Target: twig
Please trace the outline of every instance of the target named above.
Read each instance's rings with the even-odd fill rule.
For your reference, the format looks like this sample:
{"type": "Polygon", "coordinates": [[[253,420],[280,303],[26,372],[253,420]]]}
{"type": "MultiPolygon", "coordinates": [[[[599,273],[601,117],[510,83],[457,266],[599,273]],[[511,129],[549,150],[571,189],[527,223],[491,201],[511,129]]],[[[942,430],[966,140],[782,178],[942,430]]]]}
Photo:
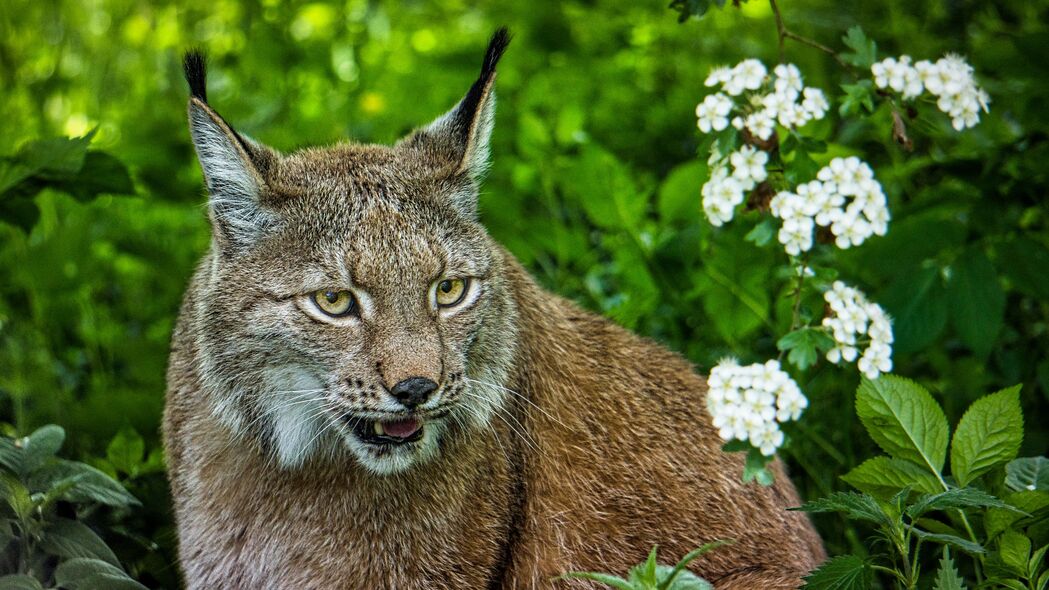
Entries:
{"type": "Polygon", "coordinates": [[[787,29],[776,0],[769,0],[775,19],[777,27],[779,55],[779,62],[785,61],[785,40],[790,39],[820,50],[830,55],[841,67],[848,68],[850,65],[843,61],[833,49],[814,40],[797,34],[787,29]]]}

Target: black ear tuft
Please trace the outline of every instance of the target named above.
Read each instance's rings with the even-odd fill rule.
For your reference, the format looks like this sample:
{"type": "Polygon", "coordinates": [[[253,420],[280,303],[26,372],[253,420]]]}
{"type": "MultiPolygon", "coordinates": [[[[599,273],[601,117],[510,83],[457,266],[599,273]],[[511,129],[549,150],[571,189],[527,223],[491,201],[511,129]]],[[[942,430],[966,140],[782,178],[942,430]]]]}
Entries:
{"type": "Polygon", "coordinates": [[[190,88],[191,96],[195,97],[207,104],[206,77],[206,59],[203,53],[198,50],[191,50],[184,55],[183,62],[184,74],[190,88]]]}
{"type": "Polygon", "coordinates": [[[490,39],[482,67],[481,76],[481,81],[487,81],[494,73],[498,62],[511,41],[512,37],[506,26],[499,28],[490,39]]]}
{"type": "Polygon", "coordinates": [[[479,107],[489,90],[496,71],[496,65],[512,39],[507,27],[501,27],[494,33],[489,42],[479,77],[471,87],[459,106],[459,111],[463,116],[460,121],[462,132],[466,133],[479,107]]]}

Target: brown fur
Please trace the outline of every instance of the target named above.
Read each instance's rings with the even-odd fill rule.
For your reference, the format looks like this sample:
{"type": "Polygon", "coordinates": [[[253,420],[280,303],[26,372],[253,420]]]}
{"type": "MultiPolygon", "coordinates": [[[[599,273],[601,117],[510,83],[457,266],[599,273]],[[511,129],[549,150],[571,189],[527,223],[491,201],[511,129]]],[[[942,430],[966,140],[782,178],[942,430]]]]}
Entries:
{"type": "Polygon", "coordinates": [[[451,112],[468,124],[456,126],[443,119],[394,147],[346,145],[283,156],[237,136],[199,95],[190,104],[194,135],[211,192],[215,238],[187,293],[172,345],[164,428],[180,541],[181,562],[189,588],[368,588],[415,589],[591,587],[586,582],[552,581],[571,569],[624,573],[655,545],[668,563],[705,542],[728,538],[734,542],[700,558],[689,568],[723,588],[792,588],[825,556],[819,539],[805,515],[785,510],[800,501],[778,462],[773,487],[740,483],[741,460],[720,451],[721,442],[704,408],[705,383],[681,357],[539,288],[508,252],[494,243],[474,219],[471,201],[486,155],[491,83],[482,73],[481,102],[451,112]],[[399,378],[428,375],[441,385],[432,408],[416,411],[433,436],[392,462],[362,454],[340,419],[344,414],[390,415],[388,390],[399,378]],[[317,318],[301,295],[325,286],[357,289],[371,302],[358,320],[336,323],[317,318]],[[436,276],[476,276],[477,297],[454,314],[441,314],[422,297],[436,276]],[[297,400],[296,384],[316,385],[316,396],[297,400]],[[301,400],[310,414],[290,409],[301,400]]]}

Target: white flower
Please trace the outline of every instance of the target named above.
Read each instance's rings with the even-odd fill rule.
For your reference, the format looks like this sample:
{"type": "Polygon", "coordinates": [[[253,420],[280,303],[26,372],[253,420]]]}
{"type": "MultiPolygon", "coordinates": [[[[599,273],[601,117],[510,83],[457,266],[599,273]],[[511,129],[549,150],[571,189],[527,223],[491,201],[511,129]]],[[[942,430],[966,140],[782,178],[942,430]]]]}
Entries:
{"type": "Polygon", "coordinates": [[[698,119],[697,124],[700,130],[707,134],[712,131],[720,131],[724,129],[728,126],[729,122],[728,116],[732,109],[733,105],[732,100],[723,94],[718,93],[706,96],[704,101],[697,106],[696,113],[698,119]]]}
{"type": "Polygon", "coordinates": [[[770,139],[775,127],[775,123],[773,119],[767,111],[762,110],[751,114],[744,119],[744,126],[755,136],[764,141],[770,139]]]}
{"type": "Polygon", "coordinates": [[[900,56],[898,60],[890,57],[872,65],[871,70],[877,88],[889,88],[899,93],[904,100],[912,100],[927,91],[937,98],[937,107],[950,117],[954,128],[959,131],[978,124],[980,111],[988,112],[990,97],[975,81],[973,68],[960,55],[948,54],[934,63],[924,59],[911,66],[909,55],[900,56]]]}
{"type": "Polygon", "coordinates": [[[837,280],[824,295],[825,300],[833,313],[823,319],[822,324],[835,339],[835,347],[828,352],[826,357],[831,363],[852,362],[859,356],[856,367],[869,378],[873,379],[892,369],[891,355],[893,338],[890,319],[881,307],[868,301],[864,293],[837,280]],[[864,340],[868,344],[860,356],[858,344],[864,340]]]}
{"type": "Polygon", "coordinates": [[[811,118],[818,120],[823,118],[830,107],[821,89],[808,87],[810,88],[804,88],[803,93],[804,98],[801,104],[802,108],[808,113],[811,118]]]}
{"type": "Polygon", "coordinates": [[[767,74],[767,70],[763,63],[756,59],[748,59],[741,62],[734,67],[732,73],[734,79],[738,79],[743,88],[750,90],[755,90],[761,87],[767,74]]]}
{"type": "Polygon", "coordinates": [[[732,69],[726,66],[719,66],[712,69],[710,73],[704,82],[705,86],[710,87],[720,84],[723,84],[729,80],[732,74],[732,69]]]}
{"type": "Polygon", "coordinates": [[[730,221],[733,217],[735,208],[744,201],[744,187],[737,178],[728,175],[726,167],[714,168],[709,180],[704,185],[701,190],[703,209],[710,223],[715,226],[719,226],[730,221]]]}
{"type": "Polygon", "coordinates": [[[767,456],[771,456],[783,444],[784,436],[778,424],[798,419],[809,403],[797,385],[775,359],[762,364],[741,366],[733,359],[724,359],[712,369],[708,381],[706,404],[714,426],[723,440],[740,440],[748,442],[767,456]]]}
{"type": "Polygon", "coordinates": [[[798,68],[792,64],[779,64],[774,69],[775,80],[774,85],[777,93],[781,93],[787,90],[793,90],[797,93],[802,91],[803,86],[801,74],[798,68]]]}
{"type": "Polygon", "coordinates": [[[768,161],[768,154],[749,145],[745,145],[737,151],[731,154],[729,160],[733,167],[733,175],[742,183],[752,188],[757,183],[764,181],[767,177],[767,172],[765,166],[768,161]]]}

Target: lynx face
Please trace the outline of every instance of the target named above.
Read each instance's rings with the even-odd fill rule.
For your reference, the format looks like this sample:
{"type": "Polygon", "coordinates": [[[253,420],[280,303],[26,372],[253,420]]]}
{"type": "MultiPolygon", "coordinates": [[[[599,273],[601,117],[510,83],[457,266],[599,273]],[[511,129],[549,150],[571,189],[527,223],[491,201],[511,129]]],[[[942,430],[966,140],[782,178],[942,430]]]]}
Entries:
{"type": "Polygon", "coordinates": [[[210,209],[214,232],[204,296],[194,301],[201,374],[215,413],[239,436],[253,437],[289,468],[349,450],[366,467],[377,474],[396,473],[439,454],[443,439],[483,433],[504,402],[503,390],[515,343],[515,308],[502,276],[502,255],[475,218],[477,184],[486,164],[494,97],[491,90],[495,64],[509,39],[502,30],[492,39],[480,78],[454,110],[392,147],[347,145],[283,155],[240,136],[206,103],[203,63],[192,53],[185,62],[191,88],[190,127],[211,196],[210,209]]]}

